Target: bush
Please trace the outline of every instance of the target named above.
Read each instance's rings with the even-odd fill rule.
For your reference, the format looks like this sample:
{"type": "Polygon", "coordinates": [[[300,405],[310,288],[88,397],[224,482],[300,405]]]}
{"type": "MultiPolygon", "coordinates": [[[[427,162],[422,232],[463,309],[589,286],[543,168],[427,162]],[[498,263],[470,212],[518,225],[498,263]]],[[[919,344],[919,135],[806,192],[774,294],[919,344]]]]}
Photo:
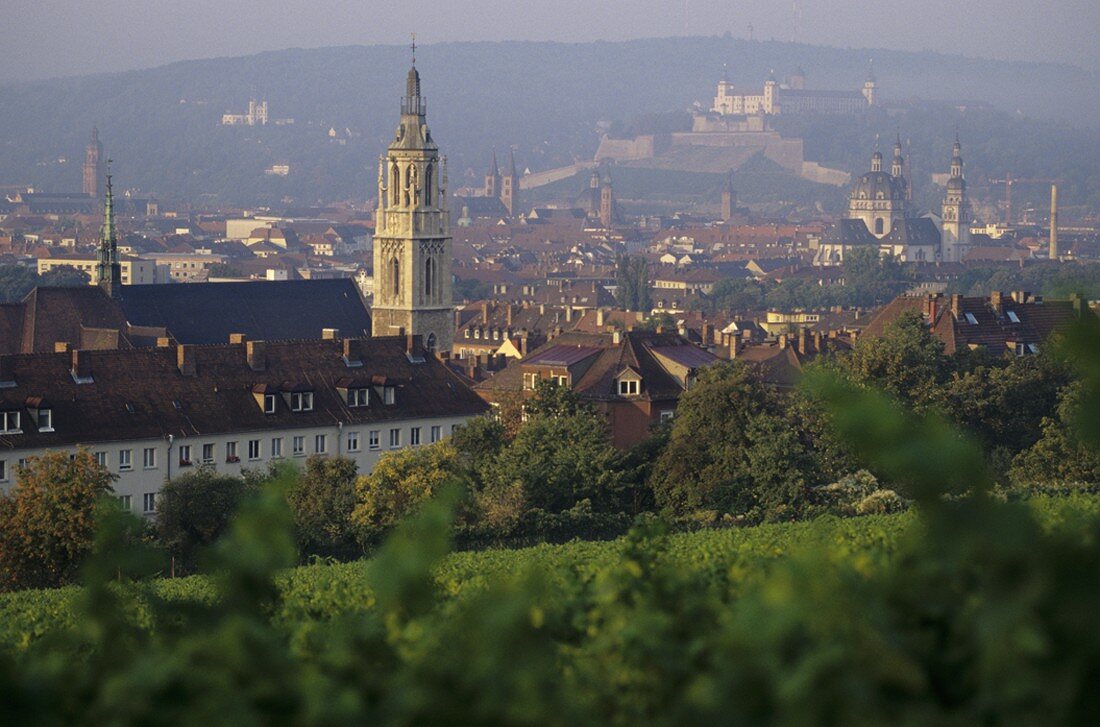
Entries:
{"type": "Polygon", "coordinates": [[[158,541],[174,558],[177,572],[193,571],[198,566],[197,557],[200,549],[213,544],[227,531],[234,516],[244,500],[258,491],[259,487],[249,479],[219,474],[212,467],[202,466],[165,484],[156,499],[156,532],[158,541]]]}
{"type": "Polygon", "coordinates": [[[362,553],[357,541],[357,529],[351,518],[358,501],[356,489],[357,467],[354,461],[346,458],[314,456],[307,459],[304,471],[294,478],[286,493],[295,525],[296,538],[302,555],[349,557],[362,553]]]}

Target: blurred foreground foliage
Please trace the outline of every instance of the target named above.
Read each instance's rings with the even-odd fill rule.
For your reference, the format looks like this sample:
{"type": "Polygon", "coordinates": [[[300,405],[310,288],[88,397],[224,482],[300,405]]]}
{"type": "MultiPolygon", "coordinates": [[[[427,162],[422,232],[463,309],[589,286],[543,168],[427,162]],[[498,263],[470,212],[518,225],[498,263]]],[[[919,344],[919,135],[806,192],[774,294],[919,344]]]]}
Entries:
{"type": "MultiPolygon", "coordinates": [[[[1025,502],[997,498],[980,445],[960,434],[934,413],[914,413],[883,393],[820,372],[806,386],[827,409],[839,435],[868,469],[885,475],[916,508],[909,513],[674,535],[658,519],[643,515],[622,542],[448,556],[458,491],[447,487],[395,530],[376,557],[341,580],[316,567],[287,571],[297,557],[285,494],[278,483],[244,506],[210,556],[215,576],[163,582],[131,580],[155,565],[128,516],[114,513],[103,520],[80,590],[15,593],[0,600],[6,623],[40,610],[40,630],[8,645],[0,659],[0,701],[7,723],[304,723],[308,724],[450,722],[569,724],[805,723],[852,724],[1095,723],[1100,713],[1100,633],[1093,624],[1100,607],[1100,519],[1095,495],[1025,502]]],[[[1094,452],[1100,440],[1100,339],[1095,329],[1067,333],[1063,349],[1081,371],[1080,408],[1070,413],[1078,443],[1094,452]]]]}

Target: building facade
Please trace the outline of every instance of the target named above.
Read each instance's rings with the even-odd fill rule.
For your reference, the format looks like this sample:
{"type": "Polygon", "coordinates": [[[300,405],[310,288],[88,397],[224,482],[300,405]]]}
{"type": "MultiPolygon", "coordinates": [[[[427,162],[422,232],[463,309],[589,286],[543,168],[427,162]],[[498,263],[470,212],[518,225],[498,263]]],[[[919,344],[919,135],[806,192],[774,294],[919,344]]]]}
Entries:
{"type": "Polygon", "coordinates": [[[445,163],[426,123],[426,104],[421,95],[419,74],[414,65],[409,71],[400,124],[385,157],[380,159],[374,254],[374,299],[372,308],[373,336],[383,336],[401,333],[421,335],[428,350],[434,352],[450,352],[453,339],[452,270],[452,249],[447,204],[445,163]]]}
{"type": "Polygon", "coordinates": [[[112,487],[124,506],[136,513],[153,513],[157,494],[165,481],[203,465],[234,476],[244,469],[266,468],[270,462],[300,460],[312,455],[350,457],[361,473],[369,472],[383,452],[433,443],[450,435],[453,428],[489,407],[439,361],[423,350],[419,337],[270,342],[252,341],[207,346],[169,345],[143,350],[74,351],[0,357],[0,491],[11,489],[29,458],[51,451],[73,451],[83,446],[117,478],[112,487]]]}

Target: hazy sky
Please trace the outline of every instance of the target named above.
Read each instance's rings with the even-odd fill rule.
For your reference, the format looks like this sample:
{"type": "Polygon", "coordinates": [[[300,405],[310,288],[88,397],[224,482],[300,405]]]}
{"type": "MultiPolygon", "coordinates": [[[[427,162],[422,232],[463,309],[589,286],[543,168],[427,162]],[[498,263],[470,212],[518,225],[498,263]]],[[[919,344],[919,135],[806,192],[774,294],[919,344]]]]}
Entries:
{"type": "Polygon", "coordinates": [[[619,40],[642,37],[731,33],[748,38],[750,24],[757,39],[793,40],[824,45],[937,51],[992,58],[1056,60],[1100,70],[1100,0],[414,0],[0,0],[0,78],[10,80],[148,67],[182,59],[240,55],[281,48],[405,42],[414,29],[423,43],[457,40],[619,40]]]}

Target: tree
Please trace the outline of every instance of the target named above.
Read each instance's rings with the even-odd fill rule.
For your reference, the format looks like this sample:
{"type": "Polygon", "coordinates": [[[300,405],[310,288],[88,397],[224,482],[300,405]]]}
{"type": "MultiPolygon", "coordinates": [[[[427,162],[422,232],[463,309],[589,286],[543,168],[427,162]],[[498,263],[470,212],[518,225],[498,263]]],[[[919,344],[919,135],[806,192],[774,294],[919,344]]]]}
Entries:
{"type": "Polygon", "coordinates": [[[753,482],[748,470],[747,452],[752,443],[747,435],[751,420],[770,405],[764,386],[751,369],[739,362],[707,367],[699,375],[694,386],[680,397],[669,440],[654,469],[652,487],[658,504],[678,514],[704,509],[728,512],[747,512],[753,505],[752,489],[753,482]]]}
{"type": "Polygon", "coordinates": [[[520,486],[528,506],[550,512],[560,512],[570,509],[581,500],[589,499],[597,509],[605,511],[617,494],[619,479],[617,463],[618,453],[609,443],[606,425],[597,414],[584,410],[558,414],[540,414],[530,417],[511,443],[494,461],[487,475],[486,489],[520,486]]]}
{"type": "Polygon", "coordinates": [[[458,452],[449,442],[444,441],[425,446],[408,448],[384,454],[369,474],[358,478],[356,484],[357,504],[352,514],[352,521],[368,537],[373,537],[393,527],[402,518],[410,513],[461,474],[458,452]]]}
{"type": "Polygon", "coordinates": [[[66,265],[55,267],[38,277],[38,284],[45,287],[75,287],[89,284],[90,280],[90,276],[86,273],[72,266],[66,265]]]}
{"type": "Polygon", "coordinates": [[[358,501],[356,490],[357,466],[353,460],[340,457],[323,457],[314,455],[307,459],[304,470],[285,493],[294,519],[297,539],[301,552],[305,554],[336,555],[350,555],[357,551],[357,539],[351,516],[358,501]]]}
{"type": "MultiPolygon", "coordinates": [[[[1078,381],[1063,389],[1056,416],[1043,419],[1041,426],[1041,436],[1033,446],[1017,455],[1013,461],[1009,476],[1011,481],[1018,486],[1062,486],[1080,484],[1095,486],[1100,485],[1100,450],[1083,440],[1079,434],[1077,417],[1084,397],[1084,386],[1078,381]]],[[[1095,417],[1096,412],[1087,412],[1095,417]]]]}
{"type": "Polygon", "coordinates": [[[906,311],[886,327],[881,338],[862,338],[854,348],[851,355],[841,360],[842,369],[854,382],[876,386],[917,408],[932,401],[936,395],[935,387],[942,379],[946,364],[943,356],[944,344],[932,335],[919,312],[906,311]]]}
{"type": "Polygon", "coordinates": [[[37,285],[38,276],[33,269],[17,265],[0,265],[0,303],[19,302],[37,285]]]}
{"type": "Polygon", "coordinates": [[[865,306],[879,305],[890,301],[909,287],[908,275],[900,263],[893,256],[881,256],[876,246],[854,248],[845,256],[843,264],[845,285],[850,305],[865,306]]]}
{"type": "Polygon", "coordinates": [[[211,467],[204,466],[174,479],[164,485],[156,499],[156,531],[158,540],[176,559],[177,569],[190,570],[195,568],[199,549],[215,542],[225,533],[234,515],[246,498],[260,490],[253,478],[245,478],[219,474],[211,467]]]}
{"type": "Polygon", "coordinates": [[[54,587],[71,581],[85,557],[91,552],[95,535],[95,512],[98,503],[111,492],[112,475],[86,450],[80,449],[73,458],[66,452],[51,452],[39,457],[30,458],[25,469],[19,472],[16,485],[9,494],[0,494],[0,586],[5,590],[54,587]]]}
{"type": "Polygon", "coordinates": [[[621,308],[630,311],[647,311],[652,309],[652,304],[649,288],[649,276],[648,263],[645,258],[626,255],[620,255],[617,260],[616,279],[617,287],[616,298],[621,308]]]}
{"type": "Polygon", "coordinates": [[[590,414],[594,411],[590,403],[582,399],[574,390],[567,386],[561,385],[549,379],[539,379],[536,383],[533,396],[524,403],[523,410],[527,418],[548,417],[565,417],[581,413],[590,414]]]}

